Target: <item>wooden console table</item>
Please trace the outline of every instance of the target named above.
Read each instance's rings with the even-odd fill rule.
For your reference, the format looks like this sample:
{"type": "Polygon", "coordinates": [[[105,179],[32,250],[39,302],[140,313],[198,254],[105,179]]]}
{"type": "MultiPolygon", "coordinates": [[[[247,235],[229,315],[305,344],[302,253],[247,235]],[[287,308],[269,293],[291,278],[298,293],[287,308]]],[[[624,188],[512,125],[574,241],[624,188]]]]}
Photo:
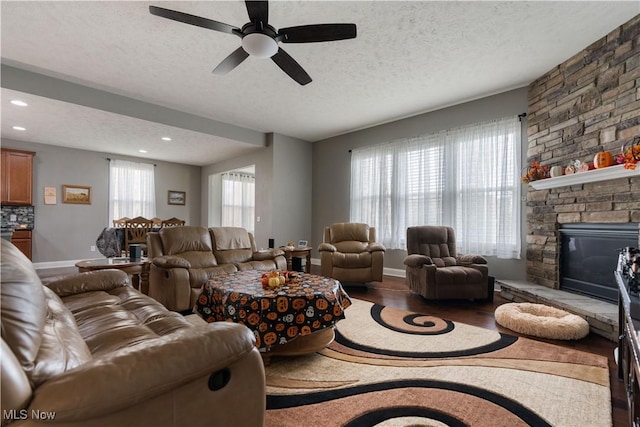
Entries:
{"type": "Polygon", "coordinates": [[[629,294],[627,287],[619,270],[614,272],[619,289],[619,332],[618,355],[618,378],[624,381],[625,387],[627,394],[627,400],[629,411],[629,425],[635,427],[640,427],[640,388],[639,384],[640,372],[640,349],[638,333],[640,332],[640,319],[631,317],[632,309],[635,314],[635,307],[640,307],[640,298],[629,294]]]}

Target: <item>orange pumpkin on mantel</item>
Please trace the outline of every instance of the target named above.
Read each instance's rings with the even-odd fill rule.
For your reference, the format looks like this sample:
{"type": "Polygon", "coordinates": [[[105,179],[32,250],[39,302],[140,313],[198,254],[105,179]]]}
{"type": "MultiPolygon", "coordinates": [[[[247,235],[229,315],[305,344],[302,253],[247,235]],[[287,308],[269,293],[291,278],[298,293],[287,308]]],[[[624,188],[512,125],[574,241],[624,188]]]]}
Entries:
{"type": "Polygon", "coordinates": [[[597,169],[603,168],[611,166],[615,164],[614,159],[611,153],[607,151],[603,151],[597,153],[594,157],[594,167],[597,169]]]}

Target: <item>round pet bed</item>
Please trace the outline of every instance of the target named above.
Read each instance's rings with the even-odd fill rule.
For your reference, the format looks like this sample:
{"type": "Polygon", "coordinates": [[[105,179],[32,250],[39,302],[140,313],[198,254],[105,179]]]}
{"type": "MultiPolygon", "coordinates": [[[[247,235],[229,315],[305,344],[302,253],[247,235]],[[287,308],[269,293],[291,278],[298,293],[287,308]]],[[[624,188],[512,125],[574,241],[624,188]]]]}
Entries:
{"type": "Polygon", "coordinates": [[[583,338],[589,333],[589,325],[587,321],[581,317],[563,310],[541,304],[527,303],[507,303],[496,308],[495,313],[495,319],[498,324],[513,331],[526,335],[544,338],[566,340],[575,340],[583,338]]]}

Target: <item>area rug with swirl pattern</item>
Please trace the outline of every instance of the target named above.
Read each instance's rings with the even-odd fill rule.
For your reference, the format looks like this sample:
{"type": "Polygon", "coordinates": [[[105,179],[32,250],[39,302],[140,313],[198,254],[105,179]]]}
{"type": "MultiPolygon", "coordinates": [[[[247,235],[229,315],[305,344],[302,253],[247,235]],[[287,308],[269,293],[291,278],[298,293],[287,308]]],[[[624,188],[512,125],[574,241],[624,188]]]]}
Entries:
{"type": "Polygon", "coordinates": [[[353,299],[353,305],[346,310],[346,318],[336,324],[336,339],[327,349],[305,356],[272,358],[266,368],[267,394],[266,427],[394,426],[468,426],[513,427],[524,426],[595,427],[612,425],[610,385],[607,359],[602,356],[460,323],[353,299]]]}

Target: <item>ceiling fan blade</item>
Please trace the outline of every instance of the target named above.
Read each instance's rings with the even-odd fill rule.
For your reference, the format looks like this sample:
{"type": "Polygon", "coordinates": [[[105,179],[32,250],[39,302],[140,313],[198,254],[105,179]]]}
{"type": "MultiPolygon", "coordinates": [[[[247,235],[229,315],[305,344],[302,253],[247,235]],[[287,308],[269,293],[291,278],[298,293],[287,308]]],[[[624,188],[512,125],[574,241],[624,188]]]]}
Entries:
{"type": "Polygon", "coordinates": [[[268,12],[269,10],[268,1],[249,1],[245,1],[249,17],[251,22],[257,22],[259,21],[265,24],[269,23],[268,22],[268,12]]]}
{"type": "Polygon", "coordinates": [[[213,30],[236,35],[241,35],[241,30],[238,28],[231,25],[219,22],[205,18],[155,6],[149,6],[149,12],[154,15],[192,25],[213,30]]]}
{"type": "Polygon", "coordinates": [[[279,48],[277,53],[270,58],[287,74],[293,79],[301,85],[305,85],[311,82],[313,80],[311,78],[301,66],[289,55],[283,49],[279,48]]]}
{"type": "Polygon", "coordinates": [[[230,71],[236,67],[246,59],[250,55],[241,47],[233,52],[222,61],[212,72],[217,75],[222,75],[226,74],[230,71]]]}
{"type": "Polygon", "coordinates": [[[319,42],[341,40],[355,38],[357,33],[355,24],[318,24],[314,25],[309,25],[281,28],[278,32],[278,36],[285,36],[280,40],[284,43],[298,43],[319,42]]]}

